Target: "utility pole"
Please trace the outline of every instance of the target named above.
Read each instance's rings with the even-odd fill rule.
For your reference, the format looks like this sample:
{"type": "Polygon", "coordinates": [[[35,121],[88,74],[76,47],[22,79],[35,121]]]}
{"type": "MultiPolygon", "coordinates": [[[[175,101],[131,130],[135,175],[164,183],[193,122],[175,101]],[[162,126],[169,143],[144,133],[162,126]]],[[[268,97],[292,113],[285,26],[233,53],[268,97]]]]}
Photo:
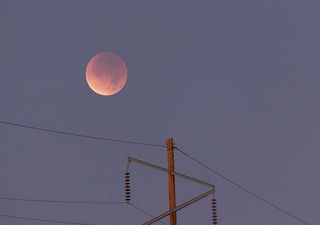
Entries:
{"type": "Polygon", "coordinates": [[[174,143],[172,138],[168,138],[166,142],[167,152],[168,165],[168,169],[142,160],[131,157],[128,157],[128,159],[125,174],[125,200],[129,203],[131,199],[130,186],[130,175],[129,168],[130,164],[135,163],[163,172],[168,175],[169,199],[169,210],[157,216],[142,224],[143,225],[151,225],[159,221],[168,216],[170,217],[170,225],[177,225],[177,221],[176,212],[183,209],[188,206],[212,194],[212,200],[211,204],[212,210],[212,224],[215,225],[217,224],[217,214],[215,194],[215,185],[209,183],[187,175],[175,171],[174,164],[174,143]],[[207,187],[209,190],[204,193],[176,206],[175,180],[175,176],[207,187]]]}
{"type": "MultiPolygon", "coordinates": [[[[172,138],[168,138],[166,142],[167,148],[168,170],[168,174],[169,194],[169,201],[170,211],[174,210],[176,208],[176,197],[175,188],[174,161],[174,143],[172,138]]],[[[176,212],[174,211],[170,214],[170,225],[177,225],[177,221],[176,212]]]]}

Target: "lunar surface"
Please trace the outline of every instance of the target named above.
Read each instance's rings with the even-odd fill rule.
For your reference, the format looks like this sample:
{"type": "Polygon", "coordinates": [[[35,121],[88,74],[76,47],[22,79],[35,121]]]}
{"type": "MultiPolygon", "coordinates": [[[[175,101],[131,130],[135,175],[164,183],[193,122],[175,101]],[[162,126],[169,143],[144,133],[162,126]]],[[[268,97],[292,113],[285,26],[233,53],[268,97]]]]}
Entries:
{"type": "Polygon", "coordinates": [[[102,52],[93,57],[89,62],[86,68],[86,79],[89,86],[94,92],[100,95],[106,96],[110,96],[115,94],[122,90],[125,85],[127,81],[127,69],[125,64],[122,58],[116,54],[112,53],[102,52]]]}

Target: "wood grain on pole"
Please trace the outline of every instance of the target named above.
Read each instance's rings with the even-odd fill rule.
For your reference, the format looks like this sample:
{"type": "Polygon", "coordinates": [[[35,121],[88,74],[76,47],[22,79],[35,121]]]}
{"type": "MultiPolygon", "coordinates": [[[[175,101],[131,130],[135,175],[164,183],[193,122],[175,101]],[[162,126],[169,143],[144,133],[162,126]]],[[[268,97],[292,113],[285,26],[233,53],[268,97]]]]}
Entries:
{"type": "MultiPolygon", "coordinates": [[[[168,169],[169,197],[169,202],[170,210],[171,210],[175,209],[176,205],[176,201],[175,184],[174,167],[174,145],[173,140],[172,138],[168,138],[166,143],[167,145],[167,151],[168,165],[168,169]]],[[[172,212],[170,215],[170,225],[177,225],[176,212],[172,212]]]]}

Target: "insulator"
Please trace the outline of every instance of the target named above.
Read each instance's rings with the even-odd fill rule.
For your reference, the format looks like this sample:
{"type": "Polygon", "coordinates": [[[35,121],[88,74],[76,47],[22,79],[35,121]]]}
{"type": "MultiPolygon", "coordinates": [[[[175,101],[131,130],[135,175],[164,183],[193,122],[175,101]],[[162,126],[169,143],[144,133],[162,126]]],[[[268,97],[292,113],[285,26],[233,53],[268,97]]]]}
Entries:
{"type": "Polygon", "coordinates": [[[217,205],[216,200],[214,197],[211,201],[212,215],[212,224],[216,225],[217,223],[217,205]]]}
{"type": "Polygon", "coordinates": [[[129,202],[131,200],[130,183],[130,174],[129,172],[125,172],[125,201],[129,202]]]}

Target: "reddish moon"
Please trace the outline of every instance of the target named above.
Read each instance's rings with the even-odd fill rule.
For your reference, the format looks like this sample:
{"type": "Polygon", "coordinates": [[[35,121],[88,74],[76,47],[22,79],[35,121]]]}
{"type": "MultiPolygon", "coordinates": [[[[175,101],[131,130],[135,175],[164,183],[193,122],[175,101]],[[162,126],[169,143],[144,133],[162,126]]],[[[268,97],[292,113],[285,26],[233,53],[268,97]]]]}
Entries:
{"type": "Polygon", "coordinates": [[[118,55],[114,53],[101,52],[93,57],[89,62],[86,68],[86,79],[89,86],[94,92],[100,95],[106,96],[110,96],[115,94],[122,90],[125,85],[127,81],[127,68],[122,58],[118,55]]]}

